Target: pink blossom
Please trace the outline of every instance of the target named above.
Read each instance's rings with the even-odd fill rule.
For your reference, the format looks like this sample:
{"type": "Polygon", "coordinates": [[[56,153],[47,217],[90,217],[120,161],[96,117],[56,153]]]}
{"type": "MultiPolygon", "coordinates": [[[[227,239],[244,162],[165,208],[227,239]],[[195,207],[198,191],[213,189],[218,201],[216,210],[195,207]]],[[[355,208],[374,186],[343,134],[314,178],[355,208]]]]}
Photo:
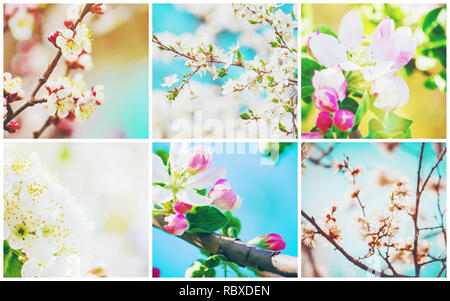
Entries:
{"type": "Polygon", "coordinates": [[[355,118],[354,114],[350,111],[346,110],[337,110],[335,113],[334,118],[334,122],[337,128],[342,132],[347,132],[351,130],[351,129],[354,125],[355,118]]]}
{"type": "Polygon", "coordinates": [[[326,133],[329,131],[333,124],[333,120],[329,114],[330,113],[324,112],[320,112],[316,121],[316,125],[319,130],[323,133],[325,134],[326,133]]]}
{"type": "Polygon", "coordinates": [[[251,240],[248,244],[250,245],[259,247],[264,249],[273,251],[277,251],[285,249],[286,245],[282,238],[279,234],[271,233],[272,234],[268,234],[260,236],[259,236],[251,240]]]}
{"type": "Polygon", "coordinates": [[[338,96],[337,92],[333,89],[325,88],[321,88],[323,89],[316,90],[313,95],[314,104],[319,111],[326,112],[333,112],[337,110],[338,106],[338,96]]]}
{"type": "Polygon", "coordinates": [[[403,79],[398,76],[385,76],[373,81],[370,92],[376,97],[374,104],[375,107],[385,110],[392,110],[398,106],[402,106],[408,103],[409,99],[409,89],[406,83],[403,79]]]}
{"type": "Polygon", "coordinates": [[[164,220],[167,222],[167,225],[163,226],[164,230],[169,233],[174,235],[181,236],[185,231],[188,227],[188,222],[185,216],[181,214],[174,214],[172,215],[166,216],[164,220]]]}
{"type": "Polygon", "coordinates": [[[103,15],[105,13],[106,9],[106,8],[105,4],[101,3],[95,3],[91,8],[90,12],[97,15],[103,15]]]}
{"type": "Polygon", "coordinates": [[[338,108],[338,101],[342,101],[346,96],[347,83],[341,69],[336,68],[334,69],[326,69],[319,71],[316,70],[312,78],[312,85],[315,91],[314,90],[313,98],[315,106],[321,111],[326,112],[335,112],[338,108]]]}
{"type": "Polygon", "coordinates": [[[184,203],[180,201],[179,201],[175,203],[174,208],[175,212],[178,214],[186,214],[192,209],[192,205],[184,203]]]}
{"type": "Polygon", "coordinates": [[[9,122],[6,126],[6,130],[10,133],[14,133],[21,128],[20,124],[16,121],[13,120],[9,122]]]}
{"type": "Polygon", "coordinates": [[[321,133],[317,132],[308,132],[304,133],[301,133],[301,137],[305,139],[321,139],[323,138],[321,133]]]}
{"type": "Polygon", "coordinates": [[[222,179],[217,181],[207,195],[213,200],[213,202],[216,206],[221,209],[230,211],[238,209],[240,206],[242,201],[240,197],[232,190],[228,180],[222,179]]]}
{"type": "Polygon", "coordinates": [[[191,172],[198,173],[205,171],[210,166],[212,159],[212,155],[210,149],[203,146],[204,145],[199,145],[190,149],[189,153],[188,162],[188,167],[191,172]]]}
{"type": "Polygon", "coordinates": [[[57,43],[56,45],[56,40],[58,36],[62,34],[61,31],[58,30],[49,34],[47,39],[56,47],[58,48],[57,43]]]}

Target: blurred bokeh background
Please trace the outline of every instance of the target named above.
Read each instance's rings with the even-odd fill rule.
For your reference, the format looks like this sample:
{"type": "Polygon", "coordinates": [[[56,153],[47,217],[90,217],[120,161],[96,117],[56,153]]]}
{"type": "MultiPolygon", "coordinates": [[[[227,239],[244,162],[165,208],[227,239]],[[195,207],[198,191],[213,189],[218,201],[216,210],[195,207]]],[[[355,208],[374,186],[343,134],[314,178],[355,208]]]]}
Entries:
{"type": "MultiPolygon", "coordinates": [[[[83,21],[92,31],[93,40],[91,53],[93,64],[91,69],[83,72],[84,79],[88,86],[104,84],[105,100],[91,118],[84,122],[64,123],[56,128],[52,126],[45,131],[42,137],[105,138],[148,138],[148,114],[149,103],[148,72],[149,68],[148,33],[148,4],[107,4],[106,14],[100,16],[88,14],[83,21]]],[[[32,36],[28,39],[18,41],[6,27],[4,38],[4,71],[22,78],[25,92],[25,100],[29,97],[37,82],[38,77],[44,72],[48,65],[57,53],[57,49],[47,40],[47,36],[54,31],[63,29],[70,5],[60,4],[39,4],[37,11],[37,16],[32,27],[32,36]]],[[[24,138],[32,138],[32,132],[40,128],[48,117],[43,105],[37,105],[27,109],[17,118],[23,128],[14,134],[5,133],[5,137],[24,138]]],[[[65,74],[65,63],[61,60],[50,78],[65,74]]],[[[8,6],[17,4],[5,4],[5,12],[8,6]]],[[[71,76],[76,72],[72,71],[71,76]]]]}
{"type": "MultiPolygon", "coordinates": [[[[423,29],[423,23],[426,16],[429,12],[442,4],[425,3],[423,4],[302,4],[301,33],[302,56],[310,57],[306,47],[306,42],[316,26],[325,25],[337,33],[342,17],[352,10],[359,11],[364,25],[364,34],[371,36],[377,25],[384,17],[388,16],[395,21],[396,28],[403,26],[410,26],[418,45],[414,59],[397,74],[405,80],[410,90],[410,98],[408,104],[395,110],[396,114],[413,121],[411,126],[412,138],[446,138],[446,46],[427,49],[434,42],[446,42],[446,9],[443,9],[436,22],[433,23],[434,28],[429,30],[425,33],[423,29]]],[[[302,132],[308,132],[315,124],[318,112],[312,103],[307,105],[302,101],[302,132]]],[[[375,116],[370,110],[362,120],[359,129],[365,137],[368,133],[368,121],[375,116]]]]}
{"type": "MultiPolygon", "coordinates": [[[[280,234],[286,243],[286,249],[280,252],[297,257],[298,240],[297,213],[298,196],[297,191],[297,144],[291,144],[285,147],[275,164],[267,157],[259,152],[258,149],[265,149],[266,145],[250,144],[237,144],[211,143],[204,146],[211,146],[213,153],[213,158],[211,166],[224,166],[227,172],[226,179],[230,181],[232,188],[243,200],[240,208],[231,213],[241,219],[242,225],[242,230],[239,238],[246,242],[257,236],[272,233],[280,234]]],[[[196,259],[205,258],[198,249],[175,236],[155,228],[153,228],[153,267],[160,269],[162,277],[185,277],[185,271],[196,259]]],[[[169,143],[153,143],[153,152],[160,150],[169,151],[169,143]]],[[[216,268],[217,277],[224,277],[223,268],[216,268]]],[[[247,270],[241,270],[249,276],[254,275],[247,270]]],[[[235,277],[235,273],[231,273],[231,277],[235,277]]]]}
{"type": "Polygon", "coordinates": [[[92,264],[103,269],[99,274],[109,277],[148,277],[149,227],[148,207],[149,202],[148,189],[149,178],[148,173],[148,144],[138,142],[128,143],[109,143],[105,142],[89,143],[50,143],[4,143],[4,156],[6,161],[10,153],[19,149],[28,154],[36,152],[41,160],[51,169],[59,174],[62,185],[70,190],[76,201],[81,205],[88,216],[88,220],[94,224],[94,231],[90,244],[92,255],[92,264]]]}
{"type": "MultiPolygon", "coordinates": [[[[417,180],[417,172],[421,143],[332,143],[334,148],[330,156],[321,162],[328,165],[333,159],[341,163],[349,155],[351,167],[362,166],[364,171],[362,175],[358,176],[357,183],[360,189],[360,199],[366,207],[366,213],[369,217],[380,210],[385,210],[393,185],[381,185],[383,179],[403,179],[407,181],[410,193],[409,197],[414,199],[417,180]]],[[[352,256],[357,257],[367,253],[367,244],[361,240],[357,228],[356,218],[360,215],[359,207],[349,206],[349,196],[352,186],[348,179],[341,173],[337,174],[332,169],[319,166],[305,160],[306,167],[303,171],[301,198],[301,209],[317,220],[322,220],[324,213],[335,203],[338,207],[337,216],[338,226],[342,229],[343,242],[339,244],[352,256]]],[[[311,249],[317,270],[325,277],[373,277],[373,275],[353,265],[327,242],[318,242],[316,248],[311,249]]],[[[433,185],[437,185],[439,174],[442,176],[440,194],[440,201],[441,209],[445,212],[447,207],[446,188],[447,179],[446,170],[446,157],[434,173],[421,197],[419,223],[419,227],[431,227],[439,225],[437,205],[437,196],[433,185]]],[[[430,254],[437,257],[446,255],[446,245],[442,234],[431,235],[438,231],[422,231],[421,238],[425,238],[432,244],[430,254]]],[[[422,178],[427,176],[432,167],[437,161],[436,149],[442,149],[431,143],[426,143],[424,151],[422,170],[422,178]]],[[[398,224],[400,228],[397,237],[405,238],[414,236],[414,225],[411,218],[403,214],[398,224]]],[[[306,251],[302,251],[302,276],[312,277],[312,263],[306,251]]],[[[441,267],[439,262],[425,266],[420,275],[427,277],[435,277],[439,272],[441,267]]],[[[309,143],[309,155],[316,158],[320,156],[320,150],[327,150],[330,143],[317,143],[315,148],[309,143]]],[[[363,261],[370,266],[379,270],[386,265],[382,259],[376,255],[363,261]]],[[[414,265],[400,265],[397,271],[409,274],[414,274],[414,265]]]]}
{"type": "MultiPolygon", "coordinates": [[[[153,124],[152,133],[154,138],[199,138],[203,137],[225,138],[225,122],[231,123],[235,132],[248,130],[248,125],[239,116],[250,105],[258,112],[266,107],[265,95],[256,95],[247,92],[241,93],[239,98],[228,95],[222,95],[220,88],[229,78],[238,78],[243,71],[237,67],[231,67],[227,76],[213,80],[211,75],[207,72],[202,78],[197,74],[192,77],[191,84],[192,89],[198,98],[191,100],[188,93],[181,93],[173,103],[166,98],[166,94],[171,88],[161,86],[164,82],[164,78],[175,73],[181,78],[183,74],[190,73],[191,68],[185,67],[185,58],[175,58],[167,51],[161,51],[153,44],[152,49],[152,92],[153,124]],[[222,124],[220,131],[207,125],[206,120],[218,122],[222,124]],[[186,124],[192,129],[196,126],[201,126],[199,131],[188,131],[186,124]],[[183,127],[177,121],[183,120],[183,127]]],[[[231,4],[152,4],[152,26],[153,32],[163,44],[172,44],[176,41],[204,41],[213,42],[226,52],[238,44],[239,50],[246,60],[252,60],[256,55],[266,61],[272,51],[268,43],[274,39],[274,30],[268,25],[252,25],[245,19],[235,16],[231,4]]],[[[292,4],[284,4],[277,8],[288,14],[298,8],[292,4]]],[[[298,31],[294,30],[295,38],[298,31]]]]}

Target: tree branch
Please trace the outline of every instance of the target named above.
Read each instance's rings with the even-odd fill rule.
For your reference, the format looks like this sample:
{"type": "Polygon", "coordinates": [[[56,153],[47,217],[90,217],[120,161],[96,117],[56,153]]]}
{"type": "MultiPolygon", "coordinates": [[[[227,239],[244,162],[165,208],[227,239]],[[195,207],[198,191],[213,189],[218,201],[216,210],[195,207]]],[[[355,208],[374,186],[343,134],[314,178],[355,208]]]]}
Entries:
{"type": "MultiPolygon", "coordinates": [[[[230,261],[238,264],[242,266],[246,266],[288,277],[297,277],[298,273],[298,262],[296,257],[290,256],[248,245],[239,240],[223,236],[213,233],[191,233],[185,232],[180,238],[189,243],[212,254],[222,254],[230,261]]],[[[157,215],[152,219],[153,226],[162,230],[165,224],[163,215],[157,215]]]]}

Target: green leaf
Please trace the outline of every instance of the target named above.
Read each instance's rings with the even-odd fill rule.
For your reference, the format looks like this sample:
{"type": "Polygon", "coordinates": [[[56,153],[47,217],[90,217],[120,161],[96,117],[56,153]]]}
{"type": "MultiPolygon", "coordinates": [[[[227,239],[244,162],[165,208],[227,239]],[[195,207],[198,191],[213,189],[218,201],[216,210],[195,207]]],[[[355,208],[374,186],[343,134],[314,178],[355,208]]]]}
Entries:
{"type": "Polygon", "coordinates": [[[306,86],[302,86],[301,89],[302,100],[308,103],[311,102],[312,96],[314,92],[314,88],[310,85],[306,86]]]}
{"type": "Polygon", "coordinates": [[[434,80],[433,79],[429,77],[429,79],[428,77],[424,83],[424,86],[428,89],[432,90],[437,88],[438,87],[434,80]]]}
{"type": "Polygon", "coordinates": [[[373,104],[374,103],[370,104],[370,111],[376,115],[381,122],[383,122],[386,115],[386,111],[380,109],[374,106],[373,104]]]}
{"type": "Polygon", "coordinates": [[[223,261],[227,259],[222,255],[214,255],[212,256],[211,256],[204,261],[204,265],[209,268],[213,268],[219,266],[222,262],[223,261]]]}
{"type": "Polygon", "coordinates": [[[413,121],[402,117],[398,115],[397,115],[391,111],[390,110],[387,116],[387,120],[385,120],[385,125],[386,123],[385,129],[389,132],[393,134],[400,132],[404,134],[405,134],[411,125],[413,121]]]}
{"type": "MultiPolygon", "coordinates": [[[[222,234],[231,237],[233,237],[233,235],[229,235],[230,233],[229,229],[233,228],[235,229],[236,233],[233,233],[236,238],[239,234],[242,228],[242,224],[239,218],[236,217],[232,215],[233,214],[229,211],[227,211],[223,214],[228,218],[228,222],[223,226],[221,230],[222,234]]],[[[230,230],[233,232],[235,230],[230,230]]]]}
{"type": "Polygon", "coordinates": [[[339,109],[347,110],[350,111],[355,114],[357,110],[359,105],[358,102],[351,98],[347,97],[341,102],[339,102],[339,109]]]}
{"type": "Polygon", "coordinates": [[[3,276],[6,277],[22,278],[21,272],[23,264],[19,259],[18,255],[17,255],[15,250],[11,249],[6,241],[4,241],[4,246],[3,267],[3,276]]]}
{"type": "Polygon", "coordinates": [[[423,31],[426,32],[427,32],[428,29],[432,28],[436,21],[442,9],[442,7],[439,7],[429,12],[424,19],[422,26],[423,31]]]}
{"type": "Polygon", "coordinates": [[[318,30],[322,33],[330,35],[336,38],[338,38],[337,34],[333,32],[333,30],[328,27],[324,25],[318,25],[313,28],[313,33],[317,31],[318,30]]]}
{"type": "Polygon", "coordinates": [[[197,190],[196,191],[197,193],[203,196],[206,196],[207,191],[206,187],[205,189],[197,190]]]}
{"type": "Polygon", "coordinates": [[[368,128],[369,130],[369,138],[377,138],[377,132],[383,130],[383,126],[381,122],[377,119],[375,118],[373,118],[369,120],[368,128]]]}
{"type": "Polygon", "coordinates": [[[169,153],[167,151],[163,150],[158,150],[155,152],[163,161],[164,165],[168,165],[167,164],[169,157],[169,153]]]}
{"type": "Polygon", "coordinates": [[[301,71],[302,77],[304,77],[307,81],[309,78],[309,84],[307,85],[310,85],[312,76],[314,75],[315,70],[320,70],[324,69],[324,67],[320,65],[320,64],[313,60],[308,58],[301,58],[301,71]]]}
{"type": "Polygon", "coordinates": [[[364,94],[362,99],[355,114],[355,122],[354,129],[358,128],[359,125],[364,115],[365,115],[369,108],[370,103],[369,100],[369,96],[367,92],[367,90],[364,94]]]}
{"type": "Polygon", "coordinates": [[[243,113],[240,115],[241,119],[246,120],[250,119],[250,117],[247,113],[243,113]]]}
{"type": "Polygon", "coordinates": [[[194,233],[197,232],[213,233],[214,232],[221,228],[229,222],[229,218],[226,217],[221,211],[214,207],[208,206],[202,206],[198,207],[194,207],[186,216],[189,224],[188,232],[194,233]]]}

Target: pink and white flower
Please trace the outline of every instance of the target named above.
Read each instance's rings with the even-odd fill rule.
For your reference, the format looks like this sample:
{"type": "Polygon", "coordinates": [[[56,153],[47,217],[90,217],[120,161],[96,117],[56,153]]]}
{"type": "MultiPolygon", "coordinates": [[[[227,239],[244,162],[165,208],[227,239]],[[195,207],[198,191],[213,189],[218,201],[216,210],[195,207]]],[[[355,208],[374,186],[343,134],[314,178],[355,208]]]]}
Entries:
{"type": "Polygon", "coordinates": [[[212,160],[212,154],[209,148],[204,147],[206,146],[200,145],[198,145],[190,149],[190,152],[188,160],[188,167],[189,171],[193,173],[197,173],[202,172],[209,168],[210,165],[212,160]]]}
{"type": "Polygon", "coordinates": [[[326,69],[319,71],[316,70],[312,78],[312,85],[315,90],[313,96],[314,103],[317,108],[321,111],[328,112],[333,112],[337,110],[338,106],[338,101],[344,100],[346,96],[347,83],[345,78],[341,70],[336,68],[337,69],[326,69]]]}
{"type": "Polygon", "coordinates": [[[325,112],[320,112],[316,121],[316,126],[321,132],[325,134],[326,133],[329,131],[333,124],[333,120],[329,113],[325,112]]]}
{"type": "Polygon", "coordinates": [[[385,110],[392,110],[398,106],[402,106],[408,103],[409,99],[409,89],[405,81],[401,77],[397,76],[385,76],[373,81],[370,92],[376,97],[374,104],[375,107],[385,110]]]}
{"type": "Polygon", "coordinates": [[[220,179],[214,184],[213,188],[209,191],[208,196],[212,199],[214,204],[219,208],[223,210],[232,211],[237,209],[241,206],[242,200],[231,188],[229,181],[225,179],[220,179]]]}
{"type": "Polygon", "coordinates": [[[185,216],[181,214],[174,214],[172,215],[166,216],[164,219],[166,223],[168,224],[163,226],[164,230],[169,233],[174,235],[181,236],[189,226],[188,222],[185,216]]]}
{"type": "Polygon", "coordinates": [[[304,139],[321,139],[323,138],[321,133],[317,132],[304,132],[306,133],[301,133],[301,137],[304,139]]]}
{"type": "Polygon", "coordinates": [[[346,71],[358,70],[362,72],[364,79],[370,81],[385,75],[394,73],[401,69],[413,56],[415,52],[416,45],[413,39],[410,27],[400,27],[395,30],[395,26],[393,21],[387,17],[378,26],[374,33],[373,40],[371,44],[364,42],[363,31],[363,24],[357,12],[351,11],[344,16],[340,25],[337,39],[333,36],[322,33],[312,35],[308,45],[312,54],[320,63],[328,68],[333,68],[340,67],[346,71]]]}
{"type": "Polygon", "coordinates": [[[187,143],[172,143],[170,149],[169,161],[170,165],[170,174],[167,166],[165,166],[161,158],[154,154],[152,158],[153,166],[153,183],[161,183],[166,185],[162,187],[163,191],[159,188],[155,188],[159,191],[153,193],[154,203],[159,204],[166,203],[168,199],[180,201],[187,204],[198,206],[204,206],[212,203],[211,199],[198,193],[197,190],[201,190],[212,186],[220,179],[225,177],[226,173],[225,168],[221,166],[211,166],[195,174],[189,173],[189,164],[192,153],[187,143]]]}
{"type": "Polygon", "coordinates": [[[279,234],[272,233],[270,234],[263,235],[255,238],[248,242],[249,245],[255,246],[268,250],[275,251],[279,251],[285,249],[286,245],[282,238],[279,234]]]}
{"type": "Polygon", "coordinates": [[[355,120],[355,116],[354,115],[351,111],[345,110],[337,110],[334,115],[334,122],[337,128],[342,132],[347,132],[351,130],[354,125],[355,120]]]}

